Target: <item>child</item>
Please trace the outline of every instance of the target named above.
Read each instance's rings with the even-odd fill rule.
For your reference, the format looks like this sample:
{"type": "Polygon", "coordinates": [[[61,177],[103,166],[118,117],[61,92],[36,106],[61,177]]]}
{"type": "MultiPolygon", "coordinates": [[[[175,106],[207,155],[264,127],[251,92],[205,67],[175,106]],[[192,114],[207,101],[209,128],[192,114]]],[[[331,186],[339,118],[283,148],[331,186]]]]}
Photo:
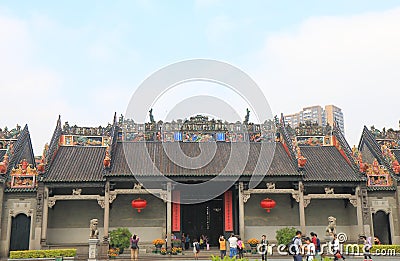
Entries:
{"type": "Polygon", "coordinates": [[[193,246],[193,251],[195,259],[196,260],[198,260],[198,255],[200,251],[200,245],[197,240],[198,239],[194,239],[193,246]]]}

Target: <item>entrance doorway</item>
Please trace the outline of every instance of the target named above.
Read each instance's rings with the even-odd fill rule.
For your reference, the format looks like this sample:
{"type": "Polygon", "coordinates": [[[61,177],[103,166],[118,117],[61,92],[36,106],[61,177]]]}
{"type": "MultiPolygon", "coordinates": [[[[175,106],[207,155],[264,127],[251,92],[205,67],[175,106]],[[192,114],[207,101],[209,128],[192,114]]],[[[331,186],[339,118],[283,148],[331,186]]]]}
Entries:
{"type": "Polygon", "coordinates": [[[198,241],[201,235],[207,236],[209,240],[209,244],[213,246],[217,246],[219,236],[223,234],[223,202],[222,197],[219,197],[203,203],[195,204],[189,204],[181,205],[182,211],[182,230],[185,234],[189,234],[191,241],[196,238],[198,241]]]}
{"type": "Polygon", "coordinates": [[[387,214],[383,211],[377,211],[373,216],[373,218],[374,236],[378,237],[382,244],[392,244],[391,237],[390,229],[389,214],[387,214]]]}
{"type": "Polygon", "coordinates": [[[31,218],[24,214],[18,214],[17,216],[12,218],[11,232],[10,245],[10,251],[17,250],[28,250],[29,248],[30,228],[31,222],[31,218]]]}

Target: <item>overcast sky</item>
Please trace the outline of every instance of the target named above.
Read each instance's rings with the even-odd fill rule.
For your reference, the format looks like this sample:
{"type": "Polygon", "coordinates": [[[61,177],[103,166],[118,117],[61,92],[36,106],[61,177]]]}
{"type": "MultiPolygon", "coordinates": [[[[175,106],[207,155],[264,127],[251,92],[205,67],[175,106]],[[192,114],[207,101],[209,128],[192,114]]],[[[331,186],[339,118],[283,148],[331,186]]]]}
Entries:
{"type": "MultiPolygon", "coordinates": [[[[0,128],[28,124],[36,154],[40,154],[45,143],[49,142],[59,114],[69,125],[98,126],[111,122],[114,112],[125,113],[130,98],[139,84],[155,71],[171,63],[194,58],[206,58],[224,61],[240,68],[256,80],[266,96],[274,114],[299,112],[305,106],[333,104],[343,109],[345,120],[346,136],[351,146],[358,143],[363,126],[390,127],[398,129],[400,89],[400,1],[344,1],[248,1],[208,0],[186,1],[152,1],[138,0],[133,1],[0,1],[0,81],[1,99],[0,128]]],[[[164,119],[169,109],[182,99],[199,94],[214,95],[225,99],[245,115],[246,104],[224,87],[202,85],[183,85],[159,98],[153,112],[156,120],[164,119]]]]}

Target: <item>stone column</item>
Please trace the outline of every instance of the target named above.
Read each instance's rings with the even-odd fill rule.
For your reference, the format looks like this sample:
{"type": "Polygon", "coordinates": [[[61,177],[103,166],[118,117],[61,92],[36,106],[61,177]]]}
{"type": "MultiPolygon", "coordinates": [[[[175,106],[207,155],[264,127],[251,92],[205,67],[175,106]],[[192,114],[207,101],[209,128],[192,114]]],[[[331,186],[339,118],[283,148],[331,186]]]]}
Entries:
{"type": "Polygon", "coordinates": [[[242,239],[245,239],[245,230],[244,213],[244,204],[243,191],[244,187],[243,186],[243,182],[239,182],[239,220],[239,233],[242,239]]]}
{"type": "Polygon", "coordinates": [[[96,261],[98,257],[98,251],[97,247],[99,243],[100,240],[98,239],[89,239],[89,256],[88,261],[96,261]]]}
{"type": "Polygon", "coordinates": [[[45,245],[46,243],[47,236],[48,218],[48,204],[49,190],[47,186],[44,187],[44,191],[43,198],[44,196],[43,203],[43,217],[42,221],[41,238],[41,245],[45,245]]]}
{"type": "Polygon", "coordinates": [[[304,197],[304,186],[302,182],[303,181],[299,181],[299,189],[298,187],[299,193],[299,212],[300,224],[301,230],[303,234],[306,234],[306,229],[305,214],[304,197]]]}
{"type": "Polygon", "coordinates": [[[359,235],[365,235],[364,227],[363,223],[362,208],[362,204],[360,187],[361,186],[357,186],[355,191],[356,199],[356,209],[357,215],[358,231],[359,235]]]}
{"type": "Polygon", "coordinates": [[[167,225],[167,246],[168,248],[171,244],[172,223],[172,191],[172,186],[171,182],[168,182],[167,185],[167,225]]]}
{"type": "Polygon", "coordinates": [[[104,204],[104,241],[107,241],[109,236],[109,214],[110,208],[109,210],[110,202],[109,198],[110,184],[108,180],[105,185],[105,189],[104,204]]]}

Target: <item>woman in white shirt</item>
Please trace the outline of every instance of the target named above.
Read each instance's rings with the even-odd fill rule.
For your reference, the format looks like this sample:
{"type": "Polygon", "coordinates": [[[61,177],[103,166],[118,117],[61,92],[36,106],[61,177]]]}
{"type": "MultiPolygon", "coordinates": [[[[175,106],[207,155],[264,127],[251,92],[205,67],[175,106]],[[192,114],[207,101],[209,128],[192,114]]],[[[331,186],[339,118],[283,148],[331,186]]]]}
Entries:
{"type": "Polygon", "coordinates": [[[306,261],[313,261],[315,256],[315,247],[314,243],[312,243],[310,238],[308,236],[305,240],[306,244],[306,246],[305,246],[307,250],[306,257],[306,261]]]}

